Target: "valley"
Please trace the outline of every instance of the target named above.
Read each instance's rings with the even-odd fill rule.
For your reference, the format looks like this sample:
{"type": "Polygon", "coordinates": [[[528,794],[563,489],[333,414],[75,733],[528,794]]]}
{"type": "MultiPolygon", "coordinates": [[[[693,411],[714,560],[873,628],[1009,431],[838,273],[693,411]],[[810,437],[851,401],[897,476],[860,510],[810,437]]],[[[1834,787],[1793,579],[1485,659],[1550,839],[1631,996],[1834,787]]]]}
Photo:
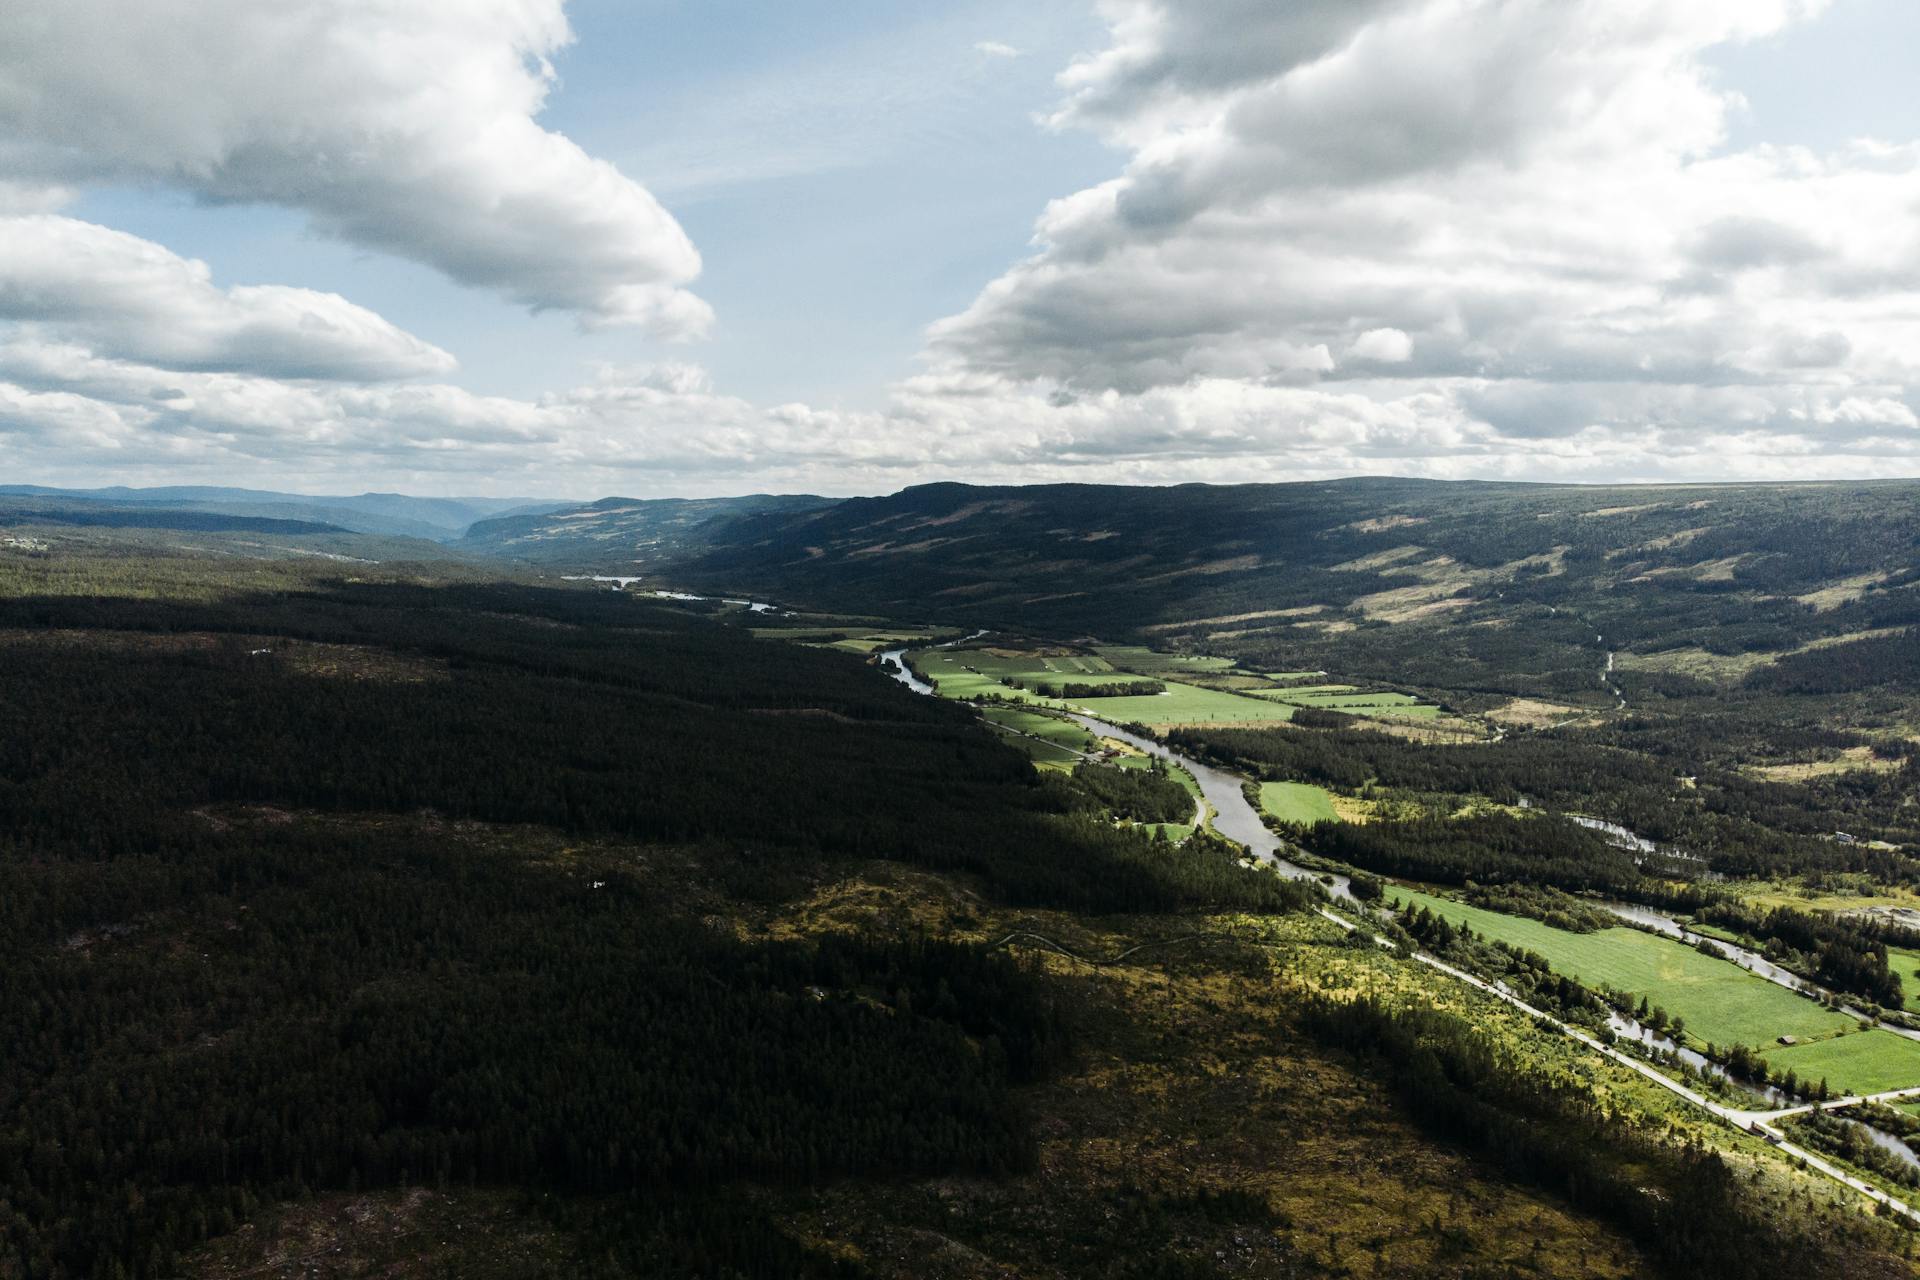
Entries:
{"type": "MultiPolygon", "coordinates": [[[[1131,606],[1017,599],[1023,515],[1062,523],[1036,490],[997,546],[971,540],[966,566],[924,562],[908,609],[894,580],[708,573],[723,547],[794,520],[821,533],[841,508],[680,515],[633,557],[489,558],[341,529],[260,531],[253,516],[143,508],[125,521],[47,522],[40,497],[16,509],[0,571],[1,696],[30,748],[3,760],[12,1040],[37,1047],[8,1074],[17,1134],[43,1136],[80,1113],[98,1136],[84,1172],[35,1164],[31,1136],[0,1149],[21,1276],[90,1269],[228,1276],[286,1264],[412,1270],[386,1245],[466,1219],[490,1246],[410,1245],[468,1274],[1003,1275],[1480,1275],[1488,1267],[1577,1275],[1747,1276],[1786,1257],[1807,1274],[1902,1274],[1915,1250],[1920,1094],[1920,942],[1891,910],[1919,902],[1905,575],[1886,568],[1788,606],[1787,587],[1882,554],[1799,538],[1766,591],[1734,572],[1686,589],[1717,621],[1685,625],[1669,576],[1577,554],[1560,522],[1603,527],[1614,515],[1538,519],[1492,578],[1434,563],[1438,514],[1370,525],[1335,505],[1289,548],[1356,590],[1309,605],[1230,555],[1191,575],[1129,565],[1131,606]],[[327,1117],[260,1143],[142,1146],[155,1107],[234,1134],[236,1107],[327,1117]],[[1721,665],[1734,606],[1773,628],[1721,665]],[[267,993],[302,992],[284,1017],[267,993]]],[[[1093,548],[1139,539],[1110,502],[1093,548]]],[[[1776,498],[1742,492],[1744,537],[1776,498]]],[[[1866,518],[1905,529],[1869,485],[1866,518]]],[[[526,537],[566,513],[512,516],[526,537]]]]}

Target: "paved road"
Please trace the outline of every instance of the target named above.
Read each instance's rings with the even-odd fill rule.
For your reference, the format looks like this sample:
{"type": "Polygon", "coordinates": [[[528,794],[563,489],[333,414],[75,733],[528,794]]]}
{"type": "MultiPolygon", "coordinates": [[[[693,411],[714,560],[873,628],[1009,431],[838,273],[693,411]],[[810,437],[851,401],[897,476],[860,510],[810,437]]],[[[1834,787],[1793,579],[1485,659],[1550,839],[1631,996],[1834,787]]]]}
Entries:
{"type": "MultiPolygon", "coordinates": [[[[1810,1151],[1788,1141],[1771,1122],[1816,1109],[1815,1104],[1767,1111],[1744,1110],[1721,1104],[1642,1061],[1533,1006],[1504,989],[1416,949],[1410,958],[1505,1002],[1716,1117],[1765,1139],[1770,1145],[1913,1222],[1920,1223],[1920,1212],[1810,1151]]],[[[1134,735],[1093,717],[1072,715],[1084,726],[1185,766],[1193,773],[1217,811],[1216,828],[1235,839],[1243,832],[1252,839],[1239,839],[1260,859],[1285,874],[1301,878],[1320,878],[1278,856],[1284,845],[1259,819],[1241,793],[1239,776],[1189,760],[1156,741],[1134,735]]],[[[1920,1095],[1919,1087],[1866,1097],[1848,1097],[1817,1105],[1829,1111],[1857,1103],[1920,1095]]],[[[1358,926],[1337,912],[1322,906],[1319,914],[1350,932],[1358,926]]],[[[913,678],[903,669],[889,674],[921,692],[934,692],[913,678]]],[[[1346,877],[1337,877],[1336,896],[1352,901],[1346,877]]],[[[1391,940],[1379,938],[1382,947],[1400,950],[1391,940]]]]}
{"type": "MultiPolygon", "coordinates": [[[[1503,1001],[1534,1018],[1551,1025],[1575,1041],[1633,1071],[1700,1108],[1742,1130],[1762,1137],[1772,1146],[1914,1222],[1920,1222],[1920,1211],[1854,1176],[1820,1156],[1786,1140],[1772,1122],[1818,1109],[1831,1111],[1869,1101],[1884,1101],[1920,1096],[1920,1086],[1867,1096],[1851,1096],[1822,1103],[1771,1110],[1748,1110],[1729,1107],[1706,1096],[1646,1063],[1535,1007],[1497,985],[1448,964],[1424,952],[1413,951],[1411,958],[1503,1001]]],[[[1319,913],[1349,932],[1357,926],[1332,910],[1322,907],[1319,913]]],[[[1380,938],[1382,947],[1399,950],[1391,940],[1380,938]]]]}

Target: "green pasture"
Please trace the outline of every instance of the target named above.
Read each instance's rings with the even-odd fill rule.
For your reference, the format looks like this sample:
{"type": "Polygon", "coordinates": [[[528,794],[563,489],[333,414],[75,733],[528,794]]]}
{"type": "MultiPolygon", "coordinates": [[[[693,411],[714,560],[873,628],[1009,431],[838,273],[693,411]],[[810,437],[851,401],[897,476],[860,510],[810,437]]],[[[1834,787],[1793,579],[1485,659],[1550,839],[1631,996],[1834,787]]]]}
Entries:
{"type": "Polygon", "coordinates": [[[1165,693],[1155,695],[1087,699],[1074,704],[1081,709],[1116,723],[1177,724],[1273,722],[1291,719],[1291,707],[1240,694],[1208,689],[1167,680],[1165,693]]]}
{"type": "Polygon", "coordinates": [[[1904,1006],[1908,1011],[1920,1013],[1920,950],[1887,946],[1888,966],[1902,981],[1904,1006]]]}
{"type": "Polygon", "coordinates": [[[1774,1048],[1763,1055],[1776,1074],[1791,1068],[1803,1082],[1826,1079],[1833,1090],[1853,1094],[1869,1094],[1920,1085],[1920,1044],[1879,1028],[1837,1038],[1774,1048]]]}
{"type": "Polygon", "coordinates": [[[1209,674],[1232,670],[1236,663],[1231,658],[1161,653],[1142,646],[1102,646],[1095,651],[1115,667],[1139,674],[1153,676],[1177,676],[1181,674],[1209,674]]]}
{"type": "Polygon", "coordinates": [[[1307,824],[1340,821],[1332,805],[1331,795],[1325,789],[1309,784],[1280,781],[1268,781],[1260,784],[1259,796],[1261,808],[1267,813],[1285,822],[1307,824]]]}
{"type": "Polygon", "coordinates": [[[1621,926],[1583,935],[1557,929],[1531,919],[1502,914],[1394,886],[1389,891],[1392,898],[1424,906],[1456,924],[1466,921],[1476,933],[1545,955],[1555,970],[1592,987],[1611,987],[1645,997],[1674,1016],[1683,1017],[1687,1034],[1701,1041],[1764,1047],[1783,1035],[1812,1038],[1854,1029],[1857,1020],[1827,1009],[1724,960],[1715,959],[1677,941],[1621,926]]]}
{"type": "Polygon", "coordinates": [[[1059,708],[1072,707],[1117,723],[1224,723],[1272,722],[1290,719],[1291,708],[1248,696],[1169,681],[1162,694],[1072,700],[1046,699],[1004,683],[1010,677],[1036,682],[1069,678],[1082,683],[1121,683],[1135,677],[1109,671],[1062,669],[1075,662],[1090,664],[1103,659],[1083,658],[1043,658],[1036,655],[1005,656],[972,650],[927,651],[915,656],[921,671],[944,696],[962,699],[996,694],[1005,700],[1059,708]]]}
{"type": "Polygon", "coordinates": [[[1093,735],[1074,722],[1057,717],[1015,708],[989,707],[982,710],[983,717],[1007,729],[1083,753],[1093,751],[1097,745],[1093,735]]]}
{"type": "Polygon", "coordinates": [[[955,655],[965,655],[966,664],[983,673],[1002,678],[1010,676],[1025,676],[1037,679],[1068,676],[1082,677],[1111,673],[1115,668],[1103,658],[1084,655],[997,654],[983,650],[955,650],[955,655]]]}
{"type": "Polygon", "coordinates": [[[1376,692],[1378,693],[1324,694],[1282,694],[1282,700],[1295,702],[1301,705],[1338,709],[1368,707],[1396,707],[1416,705],[1419,700],[1412,695],[1396,692],[1376,692]]]}

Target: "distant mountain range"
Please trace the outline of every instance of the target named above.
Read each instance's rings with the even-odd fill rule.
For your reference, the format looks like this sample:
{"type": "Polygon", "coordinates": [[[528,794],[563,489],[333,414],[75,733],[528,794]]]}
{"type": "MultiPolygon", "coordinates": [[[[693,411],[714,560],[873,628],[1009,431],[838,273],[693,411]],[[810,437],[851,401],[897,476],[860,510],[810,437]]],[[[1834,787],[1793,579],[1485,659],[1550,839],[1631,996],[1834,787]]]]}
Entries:
{"type": "Polygon", "coordinates": [[[660,568],[718,546],[731,545],[760,526],[741,527],[743,521],[763,518],[777,522],[804,518],[837,505],[837,500],[808,495],[752,495],[717,499],[641,499],[610,497],[587,505],[508,513],[475,523],[458,542],[459,549],[473,554],[508,557],[538,563],[630,573],[660,568]]]}
{"type": "Polygon", "coordinates": [[[0,485],[0,497],[38,499],[46,502],[92,504],[114,508],[142,507],[241,519],[289,521],[326,526],[333,530],[451,542],[462,537],[474,523],[492,517],[557,510],[573,503],[523,498],[424,498],[392,493],[369,493],[351,496],[320,496],[222,487],[188,486],[133,488],[64,489],[31,485],[0,485]]]}
{"type": "Polygon", "coordinates": [[[326,551],[377,558],[506,559],[556,571],[648,575],[664,585],[881,616],[1017,628],[1054,636],[1095,635],[1292,653],[1310,669],[1363,649],[1404,648],[1447,642],[1470,654],[1491,629],[1533,638],[1572,627],[1557,645],[1659,644],[1729,657],[1920,623],[1920,481],[1775,485],[1577,486],[1360,478],[1327,482],[1225,486],[921,485],[882,497],[745,496],[705,499],[611,497],[587,504],[372,494],[324,497],[217,488],[59,490],[0,486],[0,524],[54,523],[337,535],[326,551]],[[338,543],[338,533],[431,540],[362,551],[338,543]]]}

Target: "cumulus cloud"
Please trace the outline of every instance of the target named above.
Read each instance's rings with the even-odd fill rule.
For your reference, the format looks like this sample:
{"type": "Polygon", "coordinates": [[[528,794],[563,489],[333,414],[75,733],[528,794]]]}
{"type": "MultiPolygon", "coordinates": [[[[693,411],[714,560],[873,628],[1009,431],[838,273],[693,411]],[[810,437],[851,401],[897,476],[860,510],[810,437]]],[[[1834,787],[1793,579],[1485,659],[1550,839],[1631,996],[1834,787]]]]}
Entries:
{"type": "Polygon", "coordinates": [[[988,285],[968,309],[931,327],[933,365],[1082,399],[1112,391],[1136,397],[1226,378],[1272,388],[1334,382],[1395,404],[1426,393],[1514,440],[1520,458],[1556,438],[1613,439],[1624,471],[1673,446],[1692,412],[1705,440],[1735,411],[1742,430],[1817,436],[1839,420],[1805,406],[1871,387],[1868,403],[1909,402],[1920,330],[1912,294],[1920,279],[1920,145],[1868,141],[1827,155],[1793,147],[1726,148],[1726,117],[1738,105],[1702,61],[1713,45],[1770,35],[1823,10],[1827,0],[1512,0],[1104,0],[1110,44],[1065,70],[1055,126],[1092,130],[1129,155],[1118,177],[1051,203],[1036,223],[1036,253],[988,285]]]}
{"type": "Polygon", "coordinates": [[[990,57],[1001,58],[1016,58],[1021,56],[1021,50],[1009,44],[998,41],[981,41],[975,43],[974,47],[976,51],[990,57]]]}
{"type": "Polygon", "coordinates": [[[559,0],[470,0],[457,4],[370,4],[357,0],[154,0],[14,0],[0,8],[0,169],[29,191],[93,182],[130,180],[170,184],[211,202],[265,202],[301,211],[325,234],[432,265],[462,283],[494,290],[529,308],[571,311],[587,326],[633,324],[667,336],[697,336],[712,319],[706,304],[683,288],[699,273],[701,259],[677,222],[642,186],[535,121],[556,78],[549,60],[572,38],[559,0]]]}
{"type": "Polygon", "coordinates": [[[674,223],[641,189],[533,124],[552,77],[540,61],[567,39],[557,0],[476,0],[463,6],[187,3],[134,6],[97,42],[108,0],[0,13],[0,201],[0,381],[0,472],[56,480],[120,478],[563,493],[876,492],[927,479],[1171,482],[1311,479],[1360,473],[1601,481],[1894,475],[1919,471],[1920,145],[1866,141],[1829,154],[1787,147],[1726,148],[1731,102],[1700,60],[1713,43],[1766,35],[1822,7],[1812,0],[1105,0],[1109,46],[1066,69],[1054,126],[1094,131],[1127,155],[1117,177],[1054,202],[1038,218],[1036,249],[930,334],[928,367],[873,410],[746,402],[688,363],[601,367],[574,388],[530,398],[479,395],[442,381],[448,357],[341,299],[308,291],[214,286],[206,268],[150,244],[56,215],[66,186],[127,177],[171,183],[211,200],[274,200],[357,242],[404,253],[534,306],[687,332],[706,312],[682,287],[699,264],[674,223]],[[72,83],[23,71],[18,49],[57,27],[72,83]]]}
{"type": "Polygon", "coordinates": [[[0,471],[61,482],[84,479],[109,466],[123,478],[315,488],[385,487],[571,493],[707,494],[752,491],[877,492],[935,478],[1007,483],[1091,479],[1138,483],[1278,481],[1369,474],[1574,480],[1757,478],[1910,475],[1920,463],[1920,416],[1902,388],[1800,388],[1784,403],[1744,387],[1539,383],[1519,379],[1278,385],[1216,377],[1139,392],[1051,396],[992,375],[949,370],[908,380],[881,410],[855,411],[790,403],[766,407],[714,391],[702,371],[683,365],[601,370],[585,385],[534,399],[482,396],[449,385],[299,382],[242,373],[178,371],[98,356],[81,347],[19,334],[0,344],[0,471]]]}
{"type": "Polygon", "coordinates": [[[100,354],[186,370],[243,370],[271,376],[375,381],[447,373],[455,367],[453,357],[335,294],[281,286],[215,287],[207,264],[181,258],[148,240],[71,218],[44,214],[0,218],[0,320],[27,323],[80,342],[100,354]]]}
{"type": "Polygon", "coordinates": [[[1408,362],[1412,356],[1412,341],[1404,331],[1390,327],[1367,330],[1359,335],[1348,350],[1350,358],[1384,364],[1396,364],[1408,362]]]}

